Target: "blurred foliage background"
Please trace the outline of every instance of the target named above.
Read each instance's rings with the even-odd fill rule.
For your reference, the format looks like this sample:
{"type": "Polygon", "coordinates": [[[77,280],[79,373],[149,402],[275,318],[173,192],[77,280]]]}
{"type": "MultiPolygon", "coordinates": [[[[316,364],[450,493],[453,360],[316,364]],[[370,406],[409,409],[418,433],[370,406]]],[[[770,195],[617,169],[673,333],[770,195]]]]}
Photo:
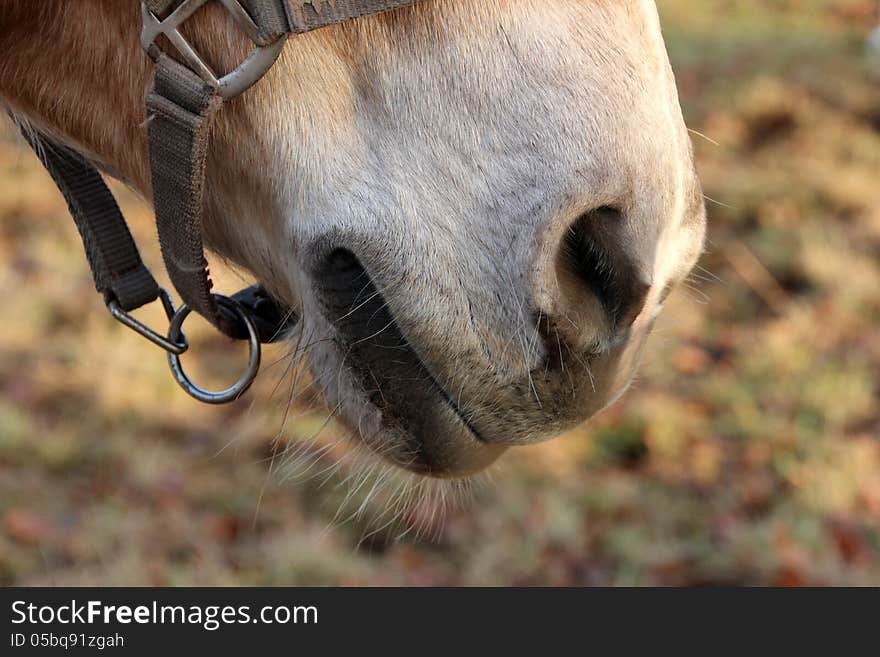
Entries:
{"type": "MultiPolygon", "coordinates": [[[[373,495],[375,480],[347,467],[333,468],[345,437],[318,406],[309,411],[308,391],[286,419],[291,377],[283,348],[274,350],[255,392],[229,409],[202,407],[177,390],[161,354],[108,318],[94,292],[76,235],[60,197],[32,155],[6,130],[0,139],[0,529],[0,584],[352,584],[479,585],[880,584],[880,60],[866,55],[866,38],[876,24],[875,0],[659,0],[664,25],[710,206],[710,247],[690,285],[675,295],[654,338],[639,382],[621,403],[573,436],[510,454],[492,475],[450,501],[446,513],[433,513],[429,503],[413,506],[401,523],[389,523],[388,495],[373,495]],[[287,446],[297,452],[294,461],[278,456],[287,446]],[[408,522],[419,529],[399,538],[408,522]]],[[[115,187],[152,270],[161,271],[150,214],[132,193],[115,187]]],[[[196,328],[197,351],[218,346],[224,357],[199,374],[216,380],[232,374],[243,355],[196,328]]],[[[143,315],[160,324],[160,310],[143,315]]],[[[237,284],[229,273],[220,289],[237,284]]]]}

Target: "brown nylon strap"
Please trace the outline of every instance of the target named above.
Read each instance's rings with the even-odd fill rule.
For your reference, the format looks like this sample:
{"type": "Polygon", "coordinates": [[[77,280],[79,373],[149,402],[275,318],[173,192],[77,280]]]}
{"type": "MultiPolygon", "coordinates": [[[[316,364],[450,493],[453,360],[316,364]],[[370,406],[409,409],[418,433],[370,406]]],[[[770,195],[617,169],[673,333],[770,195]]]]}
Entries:
{"type": "MultiPolygon", "coordinates": [[[[202,238],[202,223],[204,210],[205,170],[210,120],[220,107],[221,99],[213,89],[187,68],[163,55],[157,63],[154,87],[147,97],[149,148],[156,219],[160,245],[166,269],[175,288],[186,304],[204,317],[227,336],[237,339],[248,339],[248,330],[238,314],[231,311],[227,305],[218,304],[213,294],[202,238]]],[[[258,286],[240,292],[232,297],[248,310],[263,342],[275,342],[295,320],[289,311],[272,299],[258,286]]]]}
{"type": "Polygon", "coordinates": [[[145,3],[152,12],[158,16],[164,16],[171,12],[171,10],[180,4],[181,0],[145,0],[145,3]]]}
{"type": "MultiPolygon", "coordinates": [[[[258,45],[268,45],[289,32],[284,0],[237,0],[239,5],[243,7],[259,29],[259,33],[257,41],[258,45]]],[[[185,0],[144,0],[147,7],[154,15],[164,19],[184,4],[185,0]]],[[[189,0],[194,3],[200,0],[189,0]]],[[[207,3],[207,0],[201,1],[207,3]]]]}
{"type": "MultiPolygon", "coordinates": [[[[240,321],[215,300],[204,254],[202,228],[207,147],[211,121],[223,102],[220,94],[193,71],[164,54],[160,54],[156,63],[154,87],[147,96],[148,131],[154,202],[159,238],[165,264],[172,282],[185,303],[228,336],[242,338],[248,334],[240,321]]],[[[361,16],[413,4],[418,0],[314,0],[307,2],[288,0],[239,0],[259,29],[261,39],[270,44],[288,32],[302,33],[361,16]]],[[[147,8],[163,18],[190,0],[146,0],[147,8]]]]}
{"type": "Polygon", "coordinates": [[[288,28],[291,33],[303,33],[359,17],[383,12],[398,8],[415,4],[419,0],[313,0],[309,2],[304,2],[296,0],[286,0],[286,7],[289,24],[288,28]]]}
{"type": "MultiPolygon", "coordinates": [[[[286,33],[303,33],[356,18],[415,4],[420,0],[238,0],[260,29],[260,40],[262,44],[271,43],[286,33]]],[[[182,4],[182,0],[145,0],[148,7],[156,16],[165,17],[182,4]]]]}
{"type": "MultiPolygon", "coordinates": [[[[157,225],[162,253],[170,278],[186,304],[230,337],[270,342],[283,337],[297,319],[258,285],[234,295],[235,304],[219,303],[212,293],[202,237],[207,150],[211,121],[223,102],[219,91],[185,66],[151,48],[151,55],[157,56],[154,85],[147,97],[149,152],[157,225]]],[[[24,133],[63,194],[83,240],[95,283],[116,318],[177,356],[165,339],[126,314],[161,297],[170,315],[173,311],[170,301],[143,264],[121,212],[96,168],[80,155],[42,135],[24,133]]],[[[417,0],[315,0],[308,2],[277,0],[220,0],[259,46],[267,46],[270,54],[277,55],[277,41],[289,32],[305,32],[364,15],[414,4],[417,0]],[[240,13],[243,6],[257,29],[240,13]]],[[[176,27],[208,0],[142,0],[147,8],[162,19],[187,4],[167,28],[176,27]]],[[[221,397],[196,389],[180,371],[175,370],[179,381],[197,398],[216,403],[221,397]]],[[[171,324],[186,316],[187,309],[179,310],[171,324]]],[[[252,382],[252,377],[235,390],[238,395],[252,382]]],[[[155,25],[150,17],[145,17],[145,24],[155,25]]]]}
{"type": "Polygon", "coordinates": [[[248,13],[259,28],[259,41],[264,45],[272,43],[285,34],[289,33],[288,23],[284,0],[240,0],[241,5],[245,7],[248,13]]]}
{"type": "Polygon", "coordinates": [[[154,206],[161,249],[168,274],[177,291],[188,305],[225,333],[231,332],[211,292],[212,285],[207,268],[202,237],[205,169],[210,120],[223,103],[220,96],[192,71],[162,54],[156,66],[154,87],[147,96],[148,135],[154,206]]]}

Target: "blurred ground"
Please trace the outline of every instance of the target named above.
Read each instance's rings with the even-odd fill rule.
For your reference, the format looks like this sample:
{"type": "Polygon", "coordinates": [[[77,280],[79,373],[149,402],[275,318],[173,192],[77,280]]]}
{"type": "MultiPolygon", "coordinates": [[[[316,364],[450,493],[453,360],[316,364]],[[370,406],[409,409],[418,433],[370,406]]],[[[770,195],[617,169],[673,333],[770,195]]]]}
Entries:
{"type": "MultiPolygon", "coordinates": [[[[289,418],[277,443],[289,389],[283,360],[265,372],[256,392],[230,409],[201,408],[174,387],[160,353],[110,320],[94,293],[73,227],[60,198],[32,156],[6,135],[0,141],[0,470],[0,584],[672,584],[880,584],[880,62],[865,57],[864,41],[875,25],[873,0],[659,0],[689,124],[708,138],[695,137],[699,165],[711,203],[711,246],[691,286],[672,299],[636,388],[623,402],[576,435],[510,456],[461,508],[448,513],[442,533],[438,515],[415,518],[434,540],[395,539],[401,528],[385,527],[380,501],[367,501],[361,516],[352,518],[374,483],[327,470],[341,431],[331,423],[311,442],[324,423],[320,409],[289,418]],[[286,445],[305,445],[307,475],[271,456],[286,445]],[[338,517],[336,512],[349,489],[356,489],[338,517]]],[[[130,193],[118,191],[153,271],[161,270],[149,215],[130,193]]],[[[238,353],[219,362],[213,377],[231,373],[238,353]]],[[[197,344],[210,348],[206,331],[197,344]]],[[[266,360],[284,358],[277,348],[266,360]]]]}

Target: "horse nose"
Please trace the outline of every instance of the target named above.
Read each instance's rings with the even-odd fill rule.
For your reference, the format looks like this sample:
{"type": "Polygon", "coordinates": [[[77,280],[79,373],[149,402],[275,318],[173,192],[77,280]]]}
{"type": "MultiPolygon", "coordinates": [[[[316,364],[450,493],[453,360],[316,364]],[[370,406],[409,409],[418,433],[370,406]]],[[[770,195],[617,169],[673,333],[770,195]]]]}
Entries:
{"type": "Polygon", "coordinates": [[[603,207],[581,215],[561,236],[549,272],[553,283],[544,282],[544,311],[557,332],[565,336],[571,345],[584,349],[593,347],[626,333],[646,306],[652,286],[651,266],[653,258],[654,243],[638,232],[622,211],[611,207],[603,207]]]}
{"type": "Polygon", "coordinates": [[[320,384],[332,400],[363,399],[350,414],[366,419],[356,427],[366,443],[405,468],[441,476],[464,474],[484,468],[507,447],[541,442],[576,426],[605,406],[627,380],[637,354],[629,329],[648,301],[657,235],[638,215],[603,207],[573,220],[560,218],[537,230],[524,232],[513,258],[482,248],[434,250],[446,267],[418,261],[418,248],[397,248],[370,234],[334,233],[315,243],[308,296],[316,305],[311,316],[327,339],[310,356],[320,384]],[[397,437],[379,445],[381,435],[397,437]]]}

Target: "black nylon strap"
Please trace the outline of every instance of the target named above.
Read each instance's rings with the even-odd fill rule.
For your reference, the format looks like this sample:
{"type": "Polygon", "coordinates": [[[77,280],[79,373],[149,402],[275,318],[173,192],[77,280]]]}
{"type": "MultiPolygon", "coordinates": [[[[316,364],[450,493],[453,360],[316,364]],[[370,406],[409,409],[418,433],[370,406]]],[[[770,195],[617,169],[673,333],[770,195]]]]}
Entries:
{"type": "Polygon", "coordinates": [[[159,293],[159,286],[142,261],[130,232],[115,200],[97,170],[77,153],[42,135],[23,130],[22,134],[38,156],[62,193],[81,236],[97,290],[104,295],[106,302],[116,301],[123,310],[130,311],[157,300],[159,293]]]}

